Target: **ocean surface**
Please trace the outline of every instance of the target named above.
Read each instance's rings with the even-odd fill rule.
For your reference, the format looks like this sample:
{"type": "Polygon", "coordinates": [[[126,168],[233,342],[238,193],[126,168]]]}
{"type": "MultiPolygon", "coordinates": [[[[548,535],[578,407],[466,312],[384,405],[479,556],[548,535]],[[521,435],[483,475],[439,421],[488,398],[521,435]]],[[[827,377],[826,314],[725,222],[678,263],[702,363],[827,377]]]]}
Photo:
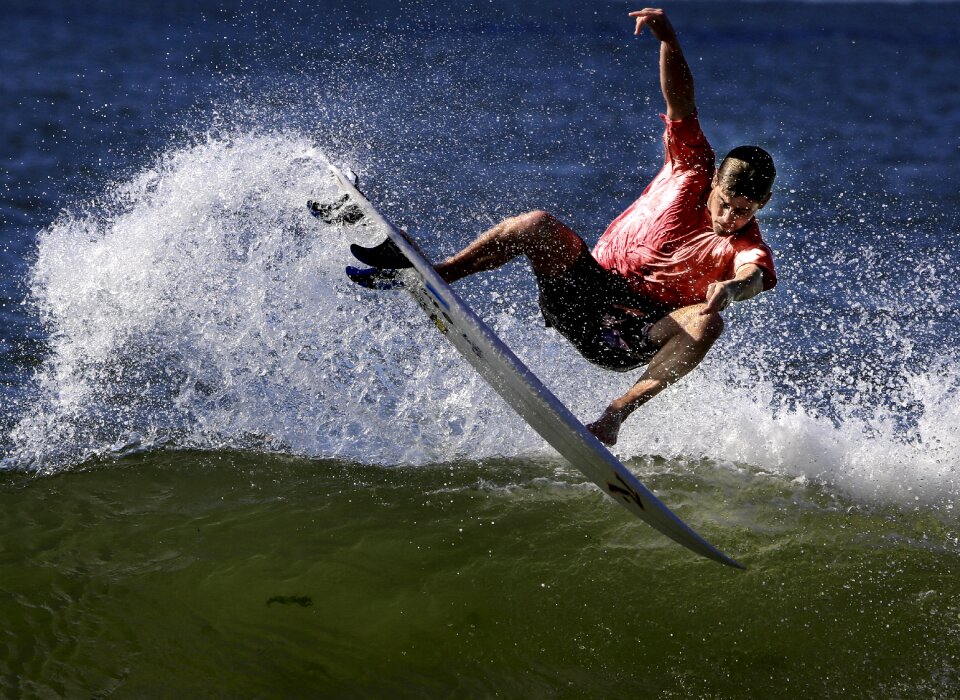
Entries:
{"type": "MultiPolygon", "coordinates": [[[[622,2],[268,2],[204,0],[154,2],[10,0],[0,10],[0,698],[101,698],[953,698],[960,697],[960,252],[960,3],[673,2],[668,9],[696,78],[701,123],[718,152],[753,142],[772,151],[780,169],[775,195],[759,220],[778,262],[778,288],[726,312],[727,330],[702,367],[632,416],[614,452],[679,516],[748,569],[738,571],[695,556],[632,517],[559,457],[476,376],[403,294],[369,294],[344,279],[350,244],[376,242],[377,230],[320,225],[307,214],[306,200],[335,196],[326,163],[352,167],[370,197],[439,260],[503,217],[536,208],[551,211],[592,242],[654,175],[661,161],[657,44],[634,36],[622,2]]],[[[530,270],[521,260],[456,288],[575,414],[588,423],[634,378],[592,368],[539,319],[530,270]]]]}

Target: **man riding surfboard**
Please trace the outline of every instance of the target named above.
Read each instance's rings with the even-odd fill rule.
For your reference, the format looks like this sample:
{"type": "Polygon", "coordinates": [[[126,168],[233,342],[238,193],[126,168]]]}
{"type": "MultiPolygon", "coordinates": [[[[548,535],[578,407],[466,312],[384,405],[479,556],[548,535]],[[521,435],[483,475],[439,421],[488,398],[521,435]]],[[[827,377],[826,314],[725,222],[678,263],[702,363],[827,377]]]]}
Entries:
{"type": "MultiPolygon", "coordinates": [[[[695,102],[693,78],[672,25],[662,10],[650,8],[630,13],[638,36],[645,27],[660,43],[659,74],[665,103],[664,166],[640,197],[610,224],[592,251],[576,233],[548,212],[534,211],[506,219],[484,233],[464,249],[434,267],[447,283],[498,267],[521,255],[529,259],[539,287],[541,310],[548,326],[553,326],[569,340],[585,358],[602,367],[625,372],[646,364],[641,377],[627,392],[612,401],[589,430],[605,444],[615,445],[622,422],[635,410],[697,366],[723,331],[721,312],[733,301],[743,301],[773,287],[777,280],[772,253],[761,237],[754,215],[769,201],[776,172],[770,155],[755,145],[734,148],[715,169],[715,154],[701,131],[695,102]]],[[[356,282],[375,287],[374,276],[352,275],[356,282]]]]}

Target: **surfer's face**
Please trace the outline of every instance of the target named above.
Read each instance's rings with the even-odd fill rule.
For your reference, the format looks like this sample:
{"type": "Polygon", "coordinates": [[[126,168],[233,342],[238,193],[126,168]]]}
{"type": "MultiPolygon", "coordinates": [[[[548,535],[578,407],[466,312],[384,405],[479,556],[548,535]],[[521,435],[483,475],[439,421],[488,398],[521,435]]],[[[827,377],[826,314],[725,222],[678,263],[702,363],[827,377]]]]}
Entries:
{"type": "Polygon", "coordinates": [[[743,196],[735,196],[718,186],[714,184],[708,199],[708,207],[714,232],[721,236],[729,236],[735,233],[749,222],[764,203],[759,203],[743,196]]]}

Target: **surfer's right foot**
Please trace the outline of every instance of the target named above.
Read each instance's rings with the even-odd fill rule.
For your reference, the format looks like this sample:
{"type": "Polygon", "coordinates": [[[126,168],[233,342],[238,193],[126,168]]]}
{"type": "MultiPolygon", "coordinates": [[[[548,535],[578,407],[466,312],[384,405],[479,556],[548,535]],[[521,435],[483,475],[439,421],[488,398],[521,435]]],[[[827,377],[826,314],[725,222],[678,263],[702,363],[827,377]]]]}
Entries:
{"type": "Polygon", "coordinates": [[[345,270],[347,277],[354,283],[365,288],[375,290],[385,290],[398,289],[403,287],[403,282],[398,278],[397,270],[376,267],[363,269],[347,266],[345,270]]]}

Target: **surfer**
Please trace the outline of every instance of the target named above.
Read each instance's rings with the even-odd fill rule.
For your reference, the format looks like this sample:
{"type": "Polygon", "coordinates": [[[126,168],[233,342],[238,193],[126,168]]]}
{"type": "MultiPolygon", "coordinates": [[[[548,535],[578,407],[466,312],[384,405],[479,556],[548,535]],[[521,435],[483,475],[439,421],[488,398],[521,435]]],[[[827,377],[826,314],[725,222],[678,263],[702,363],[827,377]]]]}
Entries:
{"type": "Polygon", "coordinates": [[[772,252],[762,239],[754,216],[770,199],[775,172],[772,157],[758,146],[740,146],[729,153],[716,170],[714,152],[701,131],[697,116],[692,76],[675,31],[663,10],[650,8],[630,13],[638,36],[645,27],[660,43],[659,74],[665,103],[664,167],[634,203],[611,223],[592,251],[577,234],[548,212],[534,211],[507,219],[485,232],[463,250],[435,266],[438,273],[448,282],[498,267],[523,254],[530,260],[540,290],[540,307],[547,325],[557,328],[591,363],[622,372],[647,365],[639,380],[623,395],[613,400],[589,429],[605,444],[615,445],[622,422],[635,410],[699,365],[724,328],[721,313],[731,302],[747,300],[777,284],[772,252]]]}
{"type": "MultiPolygon", "coordinates": [[[[529,259],[539,287],[539,306],[547,325],[557,328],[588,361],[610,370],[627,371],[647,365],[638,381],[621,396],[612,401],[597,420],[586,427],[605,444],[615,445],[623,421],[635,410],[699,365],[723,330],[722,311],[733,301],[743,301],[773,287],[777,282],[772,253],[762,238],[754,216],[770,199],[776,169],[769,154],[757,146],[741,146],[731,150],[716,169],[714,151],[699,128],[693,79],[672,25],[662,10],[650,8],[630,13],[638,36],[645,27],[660,43],[659,74],[665,105],[664,166],[638,199],[609,225],[592,251],[574,231],[546,211],[535,211],[506,219],[484,233],[464,249],[434,267],[447,283],[498,267],[521,255],[529,259]]],[[[367,288],[386,289],[396,285],[396,268],[411,265],[389,241],[373,249],[351,246],[355,256],[373,267],[363,270],[347,267],[349,279],[367,288]]],[[[308,203],[314,213],[326,221],[339,221],[342,200],[331,208],[308,203]]]]}

